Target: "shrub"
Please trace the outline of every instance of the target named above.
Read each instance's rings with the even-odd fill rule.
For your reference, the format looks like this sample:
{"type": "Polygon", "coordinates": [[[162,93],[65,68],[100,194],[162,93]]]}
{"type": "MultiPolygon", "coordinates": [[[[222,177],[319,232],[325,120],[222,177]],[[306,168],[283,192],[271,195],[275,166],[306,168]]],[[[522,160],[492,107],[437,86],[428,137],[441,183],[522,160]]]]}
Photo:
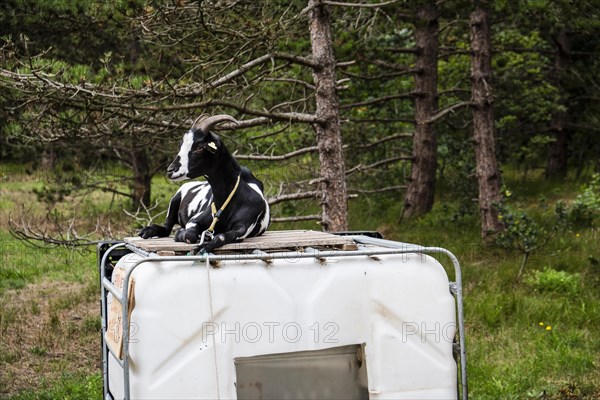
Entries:
{"type": "Polygon", "coordinates": [[[526,283],[539,292],[549,292],[573,295],[577,294],[580,290],[581,281],[579,273],[569,273],[565,271],[558,271],[548,267],[545,267],[542,271],[538,270],[534,272],[526,278],[526,283]]]}
{"type": "MultiPolygon", "coordinates": [[[[556,203],[553,216],[546,216],[540,220],[550,220],[549,225],[538,222],[526,211],[509,205],[508,200],[511,194],[507,189],[504,194],[504,198],[502,203],[498,205],[500,212],[499,218],[504,222],[505,230],[498,235],[495,243],[504,248],[513,248],[519,251],[523,254],[523,259],[517,277],[518,282],[523,274],[527,261],[532,253],[548,244],[551,238],[564,228],[567,217],[568,211],[564,203],[560,201],[556,203]]],[[[542,201],[542,209],[546,210],[547,208],[545,201],[542,201]]]]}
{"type": "Polygon", "coordinates": [[[581,226],[590,227],[594,225],[595,220],[600,219],[600,174],[596,173],[592,177],[591,181],[583,187],[581,193],[576,198],[569,209],[568,218],[570,223],[577,226],[581,226]]]}

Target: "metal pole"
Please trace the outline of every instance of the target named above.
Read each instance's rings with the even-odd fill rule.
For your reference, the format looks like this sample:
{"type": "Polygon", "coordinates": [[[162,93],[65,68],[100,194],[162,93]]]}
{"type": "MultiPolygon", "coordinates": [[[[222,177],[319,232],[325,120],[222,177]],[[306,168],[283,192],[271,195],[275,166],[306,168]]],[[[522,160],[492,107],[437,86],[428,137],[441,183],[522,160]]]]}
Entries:
{"type": "MultiPolygon", "coordinates": [[[[124,247],[124,243],[118,243],[108,248],[104,253],[101,260],[98,259],[99,264],[98,266],[100,270],[101,308],[102,322],[101,320],[102,350],[103,374],[103,399],[109,399],[108,390],[108,352],[111,351],[107,345],[105,337],[107,329],[107,313],[106,294],[106,290],[110,290],[109,287],[105,286],[105,281],[107,281],[105,267],[109,255],[115,248],[124,247]]],[[[99,244],[97,251],[100,252],[100,247],[103,244],[99,244]]],[[[117,295],[116,297],[111,290],[115,299],[119,300],[117,295]]],[[[115,287],[111,284],[112,288],[115,287]]],[[[119,361],[117,357],[115,358],[119,361]]]]}

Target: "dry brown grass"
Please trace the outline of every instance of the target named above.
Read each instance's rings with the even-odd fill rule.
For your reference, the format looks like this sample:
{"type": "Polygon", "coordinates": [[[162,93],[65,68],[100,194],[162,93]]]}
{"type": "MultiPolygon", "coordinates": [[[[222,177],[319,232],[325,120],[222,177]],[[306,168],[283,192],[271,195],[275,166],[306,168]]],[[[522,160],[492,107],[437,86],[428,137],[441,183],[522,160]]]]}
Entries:
{"type": "Polygon", "coordinates": [[[100,334],[100,322],[98,302],[94,286],[81,283],[52,281],[28,284],[24,289],[5,291],[0,297],[0,398],[9,397],[24,390],[38,390],[55,382],[66,372],[82,372],[88,374],[98,372],[101,367],[100,334]]]}

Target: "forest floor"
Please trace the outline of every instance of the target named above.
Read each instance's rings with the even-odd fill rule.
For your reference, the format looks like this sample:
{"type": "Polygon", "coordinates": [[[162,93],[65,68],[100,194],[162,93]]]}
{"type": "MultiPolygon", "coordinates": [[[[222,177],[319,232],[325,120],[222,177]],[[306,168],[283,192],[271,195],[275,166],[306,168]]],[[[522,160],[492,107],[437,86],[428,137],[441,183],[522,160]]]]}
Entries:
{"type": "MultiPolygon", "coordinates": [[[[369,201],[356,200],[351,206],[351,228],[357,230],[379,230],[389,239],[447,248],[459,257],[463,271],[470,398],[478,399],[600,399],[600,342],[597,338],[600,327],[600,223],[566,227],[549,236],[547,243],[529,255],[522,278],[517,279],[523,256],[518,249],[481,242],[474,211],[462,212],[455,199],[445,198],[442,186],[434,211],[421,219],[397,223],[401,201],[391,196],[369,201]]],[[[15,239],[9,232],[9,220],[27,208],[27,218],[42,217],[47,205],[38,201],[33,191],[41,185],[37,177],[12,173],[10,169],[3,169],[0,191],[0,398],[16,400],[33,399],[102,399],[98,273],[94,251],[76,251],[63,248],[36,248],[15,239]]],[[[511,205],[532,217],[531,225],[552,227],[553,208],[559,199],[573,202],[581,191],[582,181],[571,180],[566,183],[549,183],[533,176],[522,178],[516,176],[504,182],[512,190],[511,205]]],[[[76,206],[92,229],[112,199],[97,194],[76,206]]],[[[309,224],[277,226],[271,229],[316,228],[309,224]]],[[[38,227],[53,225],[38,218],[38,227]]],[[[76,201],[68,198],[63,200],[65,208],[76,201]]],[[[172,186],[157,189],[168,193],[172,186]]]]}

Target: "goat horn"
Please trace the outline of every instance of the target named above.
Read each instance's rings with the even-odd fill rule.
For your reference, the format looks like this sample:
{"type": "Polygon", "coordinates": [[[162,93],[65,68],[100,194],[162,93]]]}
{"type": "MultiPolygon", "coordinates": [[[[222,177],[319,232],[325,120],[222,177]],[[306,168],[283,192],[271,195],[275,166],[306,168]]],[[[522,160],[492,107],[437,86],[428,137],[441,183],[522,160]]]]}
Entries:
{"type": "Polygon", "coordinates": [[[195,130],[199,129],[199,127],[200,123],[208,117],[207,114],[201,114],[201,115],[197,117],[194,121],[192,125],[192,129],[195,130]]]}
{"type": "Polygon", "coordinates": [[[211,127],[221,122],[226,121],[232,122],[236,124],[240,124],[237,120],[231,116],[224,114],[215,115],[210,117],[200,119],[200,117],[195,121],[193,127],[194,129],[203,131],[204,133],[208,133],[211,127]]]}

